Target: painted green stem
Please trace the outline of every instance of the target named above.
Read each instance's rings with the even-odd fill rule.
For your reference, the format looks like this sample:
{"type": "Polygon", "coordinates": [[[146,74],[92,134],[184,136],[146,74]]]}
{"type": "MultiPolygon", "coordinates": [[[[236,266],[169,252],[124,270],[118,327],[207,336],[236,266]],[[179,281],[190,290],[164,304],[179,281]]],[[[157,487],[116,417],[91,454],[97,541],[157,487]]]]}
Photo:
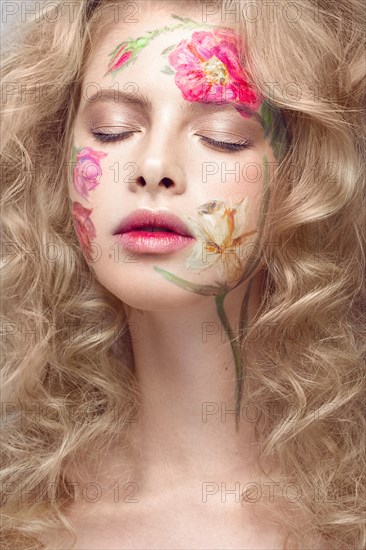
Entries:
{"type": "Polygon", "coordinates": [[[215,301],[218,314],[230,341],[231,346],[235,361],[236,375],[235,407],[236,430],[237,429],[240,418],[240,405],[242,396],[243,376],[244,367],[242,359],[240,346],[235,336],[225,312],[223,304],[226,294],[224,295],[219,295],[215,297],[215,301]]]}
{"type": "Polygon", "coordinates": [[[247,331],[248,319],[248,307],[249,299],[251,288],[253,282],[253,278],[249,280],[248,287],[242,302],[240,314],[239,327],[239,338],[240,344],[242,343],[244,336],[245,335],[247,331]]]}
{"type": "MultiPolygon", "coordinates": [[[[237,338],[232,330],[224,309],[224,300],[227,293],[249,278],[259,264],[260,259],[255,251],[250,258],[242,276],[233,288],[228,288],[226,283],[217,283],[217,285],[202,285],[191,282],[177,276],[155,265],[154,270],[159,273],[167,280],[177,285],[186,290],[207,296],[215,296],[215,301],[218,315],[229,338],[235,362],[236,381],[235,402],[235,408],[236,430],[238,430],[240,415],[240,406],[243,392],[244,366],[241,351],[241,343],[247,329],[248,319],[248,306],[251,286],[253,279],[250,280],[242,302],[239,324],[239,334],[237,338]]],[[[268,208],[270,196],[269,173],[269,166],[267,156],[263,154],[264,177],[263,190],[258,234],[254,250],[258,251],[264,227],[265,218],[268,208]]]]}
{"type": "MultiPolygon", "coordinates": [[[[148,32],[137,39],[129,39],[118,44],[114,50],[109,55],[112,59],[123,44],[128,44],[131,51],[135,52],[131,59],[117,69],[113,71],[113,75],[120,70],[137,60],[137,52],[149,45],[152,40],[164,33],[180,29],[192,29],[206,27],[208,28],[219,27],[219,25],[213,25],[201,22],[196,22],[186,17],[182,17],[172,14],[171,17],[179,21],[177,24],[164,26],[163,28],[148,32]]],[[[104,77],[110,72],[108,70],[104,77]]]]}
{"type": "Polygon", "coordinates": [[[154,266],[153,269],[157,272],[161,274],[165,279],[189,291],[197,293],[201,295],[210,296],[217,296],[218,294],[222,294],[228,291],[229,289],[227,285],[217,284],[217,286],[209,285],[202,285],[191,282],[181,278],[157,266],[154,266]]]}

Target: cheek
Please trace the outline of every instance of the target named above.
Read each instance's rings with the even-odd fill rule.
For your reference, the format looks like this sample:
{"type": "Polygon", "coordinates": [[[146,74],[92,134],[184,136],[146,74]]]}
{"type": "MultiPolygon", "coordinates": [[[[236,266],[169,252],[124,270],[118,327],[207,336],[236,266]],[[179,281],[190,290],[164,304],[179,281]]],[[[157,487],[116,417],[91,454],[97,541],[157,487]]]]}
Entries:
{"type": "Polygon", "coordinates": [[[71,163],[72,169],[72,179],[73,187],[78,196],[84,200],[88,201],[94,190],[98,188],[101,182],[103,174],[102,163],[104,167],[105,162],[103,162],[109,154],[91,147],[73,147],[71,163]]]}
{"type": "Polygon", "coordinates": [[[80,243],[84,256],[88,260],[92,260],[92,242],[96,240],[97,234],[93,213],[95,203],[95,193],[102,187],[103,177],[103,173],[102,164],[107,157],[107,153],[90,147],[77,147],[73,146],[71,158],[71,169],[69,175],[69,194],[71,201],[71,213],[76,234],[80,243]]]}
{"type": "Polygon", "coordinates": [[[93,257],[92,250],[93,246],[92,244],[96,237],[96,229],[92,219],[92,209],[84,207],[79,201],[72,201],[72,215],[75,232],[81,246],[84,256],[87,261],[91,261],[93,257]]]}
{"type": "MultiPolygon", "coordinates": [[[[261,205],[264,179],[263,156],[264,150],[259,151],[247,150],[241,159],[236,156],[219,162],[202,164],[202,188],[204,191],[204,200],[220,199],[226,202],[237,203],[244,197],[248,197],[248,227],[257,227],[261,205]]],[[[199,198],[204,202],[203,196],[199,198]]]]}

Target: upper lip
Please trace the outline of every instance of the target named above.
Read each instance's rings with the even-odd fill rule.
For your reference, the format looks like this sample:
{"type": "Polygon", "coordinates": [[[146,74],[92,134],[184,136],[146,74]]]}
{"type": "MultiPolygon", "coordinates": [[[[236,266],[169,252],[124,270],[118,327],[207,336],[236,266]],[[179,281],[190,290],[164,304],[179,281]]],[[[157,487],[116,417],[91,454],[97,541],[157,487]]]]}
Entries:
{"type": "Polygon", "coordinates": [[[126,217],[122,219],[114,233],[114,235],[144,227],[149,226],[159,227],[168,229],[178,234],[185,236],[194,237],[184,222],[177,216],[166,210],[160,210],[138,209],[133,212],[126,217]]]}

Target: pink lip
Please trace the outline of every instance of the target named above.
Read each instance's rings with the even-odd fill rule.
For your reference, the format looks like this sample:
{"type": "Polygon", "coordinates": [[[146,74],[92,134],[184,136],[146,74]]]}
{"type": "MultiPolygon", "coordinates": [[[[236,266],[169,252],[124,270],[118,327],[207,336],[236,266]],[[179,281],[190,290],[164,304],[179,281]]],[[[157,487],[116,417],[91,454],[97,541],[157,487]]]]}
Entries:
{"type": "Polygon", "coordinates": [[[185,247],[194,242],[195,238],[184,223],[180,218],[165,210],[154,211],[145,209],[139,209],[123,219],[114,233],[114,235],[118,241],[125,246],[132,245],[134,250],[139,253],[168,253],[185,247]],[[148,227],[161,228],[161,231],[143,231],[141,227],[148,227]]]}

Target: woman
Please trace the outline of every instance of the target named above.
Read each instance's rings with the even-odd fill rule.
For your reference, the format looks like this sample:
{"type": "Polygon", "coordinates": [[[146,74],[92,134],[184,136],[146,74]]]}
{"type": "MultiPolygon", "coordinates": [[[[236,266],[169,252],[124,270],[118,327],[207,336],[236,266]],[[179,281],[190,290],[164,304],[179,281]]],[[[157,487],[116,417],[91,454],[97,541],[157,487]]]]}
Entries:
{"type": "Polygon", "coordinates": [[[268,548],[364,548],[366,541],[364,522],[364,345],[365,265],[362,160],[363,51],[361,47],[363,8],[359,1],[250,2],[83,2],[73,5],[55,1],[34,20],[23,25],[23,41],[8,45],[3,60],[2,220],[3,242],[3,500],[3,548],[268,548]]]}

